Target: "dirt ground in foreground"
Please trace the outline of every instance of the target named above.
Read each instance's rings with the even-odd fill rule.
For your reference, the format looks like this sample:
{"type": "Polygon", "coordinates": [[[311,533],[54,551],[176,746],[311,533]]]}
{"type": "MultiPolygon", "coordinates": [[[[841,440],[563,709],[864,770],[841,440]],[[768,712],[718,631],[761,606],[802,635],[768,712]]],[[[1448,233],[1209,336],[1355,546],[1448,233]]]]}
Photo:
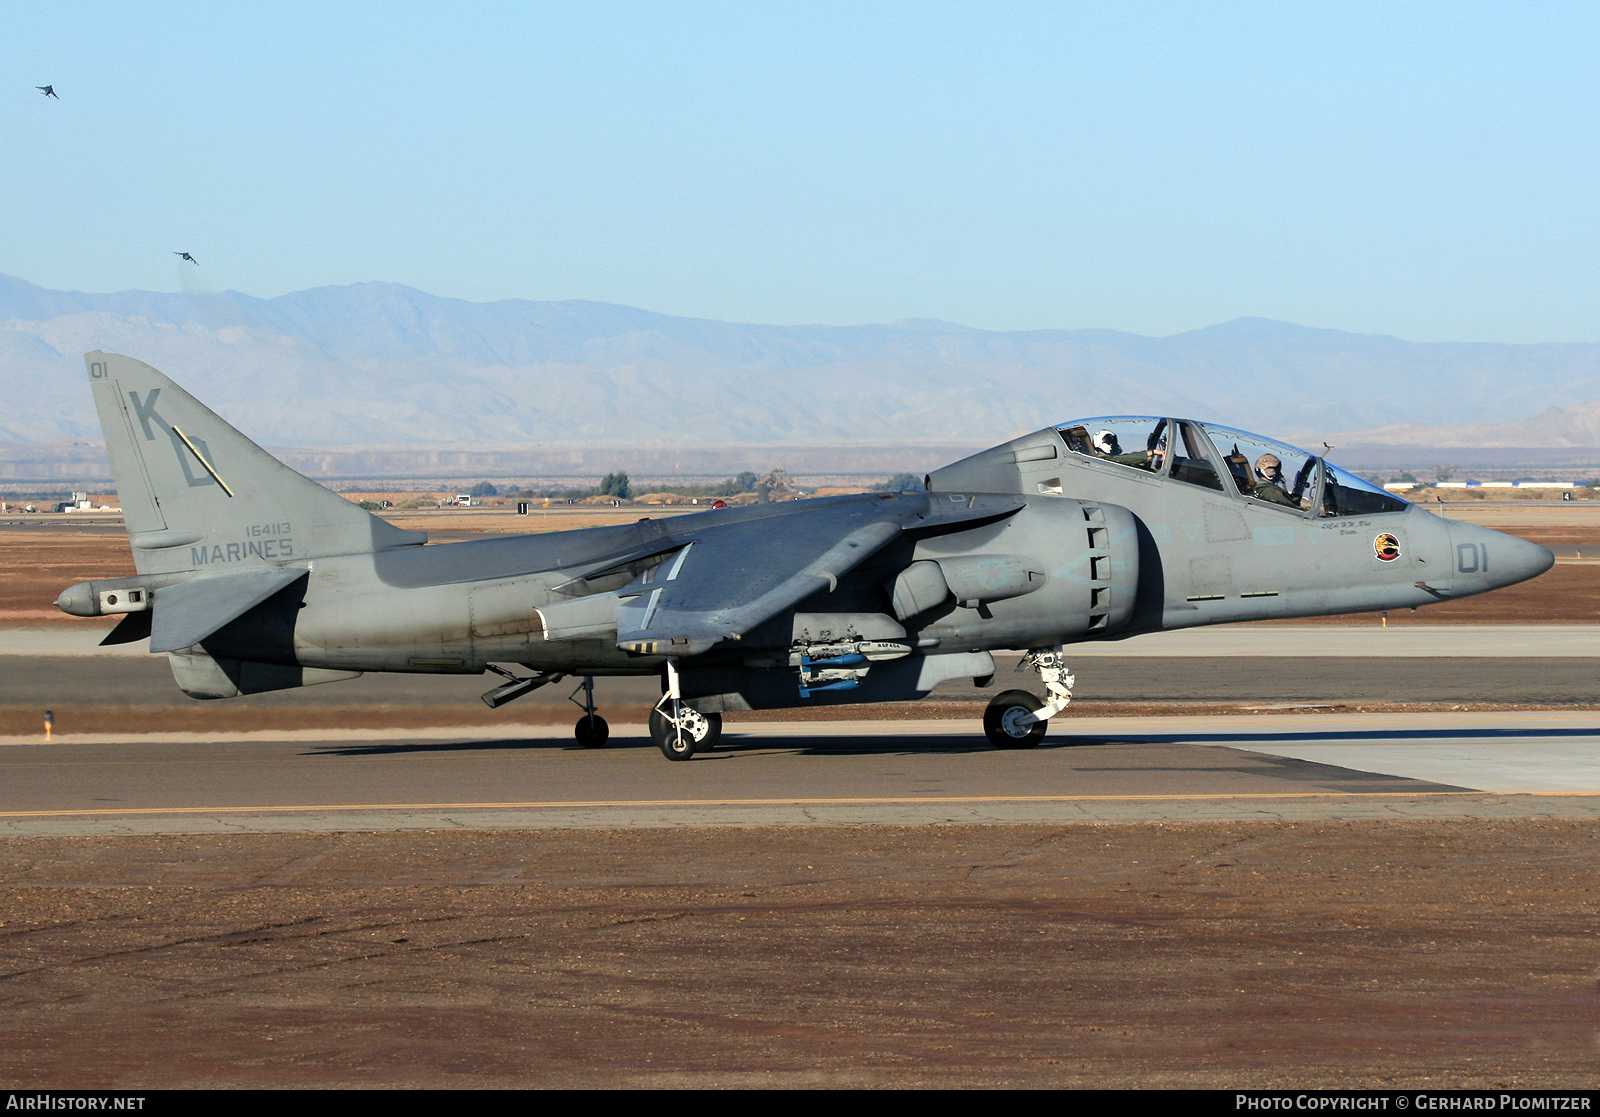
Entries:
{"type": "Polygon", "coordinates": [[[7,1088],[151,1088],[197,1086],[703,1086],[1592,1087],[1600,1068],[1600,999],[1596,990],[1599,824],[1579,820],[492,832],[0,840],[0,1079],[7,1088]]]}

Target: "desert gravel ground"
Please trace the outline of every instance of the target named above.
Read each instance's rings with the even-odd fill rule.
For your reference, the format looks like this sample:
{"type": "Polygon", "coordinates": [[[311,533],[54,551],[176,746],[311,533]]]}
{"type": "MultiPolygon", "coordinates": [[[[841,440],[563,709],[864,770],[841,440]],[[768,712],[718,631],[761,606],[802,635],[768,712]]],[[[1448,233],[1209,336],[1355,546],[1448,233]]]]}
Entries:
{"type": "Polygon", "coordinates": [[[0,843],[0,1080],[8,1087],[150,1088],[192,1086],[794,1086],[1593,1087],[1600,1064],[1597,987],[1597,825],[1588,821],[1252,823],[416,833],[6,840],[0,843]]]}

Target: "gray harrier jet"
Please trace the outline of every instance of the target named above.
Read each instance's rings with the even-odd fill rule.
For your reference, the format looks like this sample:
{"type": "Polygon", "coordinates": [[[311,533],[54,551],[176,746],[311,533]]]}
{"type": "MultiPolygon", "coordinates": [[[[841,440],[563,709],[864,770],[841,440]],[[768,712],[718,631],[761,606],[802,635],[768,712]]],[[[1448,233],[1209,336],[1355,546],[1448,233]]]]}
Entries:
{"type": "Polygon", "coordinates": [[[493,707],[568,676],[582,680],[585,714],[575,729],[581,744],[602,745],[608,732],[593,707],[594,676],[658,676],[664,693],[649,717],[652,737],[667,757],[681,761],[716,745],[725,711],[916,699],[949,679],[989,680],[996,650],[1021,649],[1047,697],[1013,689],[990,702],[983,722],[998,748],[1031,748],[1072,696],[1066,660],[1072,644],[1199,625],[1423,606],[1524,581],[1552,566],[1550,550],[1491,530],[1438,518],[1299,448],[1211,423],[1167,417],[1110,417],[1053,425],[929,473],[923,489],[753,505],[574,531],[424,546],[426,534],[398,529],[279,463],[159,372],[131,358],[94,351],[85,358],[139,574],[71,586],[55,603],[73,616],[125,615],[104,643],[149,639],[151,652],[167,652],[177,685],[194,698],[223,698],[353,678],[367,671],[501,675],[506,681],[482,696],[493,707]]]}

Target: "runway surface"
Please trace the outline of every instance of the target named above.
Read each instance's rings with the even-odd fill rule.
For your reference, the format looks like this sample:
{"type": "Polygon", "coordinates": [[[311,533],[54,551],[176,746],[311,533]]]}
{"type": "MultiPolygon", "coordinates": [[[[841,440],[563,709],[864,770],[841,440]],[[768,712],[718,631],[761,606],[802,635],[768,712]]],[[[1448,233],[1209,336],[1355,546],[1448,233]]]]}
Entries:
{"type": "Polygon", "coordinates": [[[168,833],[355,829],[506,828],[1127,821],[1242,818],[1483,817],[1600,817],[1600,723],[1589,714],[1546,714],[1157,719],[1084,719],[1061,727],[1036,750],[994,751],[973,726],[955,722],[780,723],[729,729],[722,748],[688,763],[669,763],[649,744],[641,726],[620,726],[607,749],[582,750],[563,731],[530,726],[515,734],[383,731],[275,733],[169,740],[160,735],[102,735],[77,743],[17,745],[0,751],[0,831],[18,834],[168,833]]]}
{"type": "Polygon", "coordinates": [[[667,763],[650,747],[639,722],[660,691],[656,678],[598,679],[599,705],[614,727],[610,748],[588,752],[571,741],[570,679],[492,713],[478,703],[483,677],[386,675],[223,702],[197,703],[178,692],[163,656],[95,651],[96,631],[70,627],[0,630],[0,712],[6,719],[0,752],[0,824],[16,833],[152,832],[165,829],[768,825],[812,822],[887,823],[1202,818],[1516,815],[1590,812],[1600,796],[1600,711],[1594,711],[1600,626],[1330,628],[1259,626],[1181,632],[1074,648],[1080,702],[1035,752],[998,753],[984,741],[977,721],[990,694],[1035,682],[1004,656],[991,686],[948,682],[924,706],[888,719],[863,707],[860,720],[728,721],[724,749],[686,765],[667,763]],[[1138,708],[1185,703],[1247,710],[1417,704],[1431,713],[1101,717],[1085,701],[1138,708]],[[1499,714],[1438,712],[1452,704],[1556,707],[1499,714]],[[43,710],[52,710],[60,739],[40,748],[43,710]]]}

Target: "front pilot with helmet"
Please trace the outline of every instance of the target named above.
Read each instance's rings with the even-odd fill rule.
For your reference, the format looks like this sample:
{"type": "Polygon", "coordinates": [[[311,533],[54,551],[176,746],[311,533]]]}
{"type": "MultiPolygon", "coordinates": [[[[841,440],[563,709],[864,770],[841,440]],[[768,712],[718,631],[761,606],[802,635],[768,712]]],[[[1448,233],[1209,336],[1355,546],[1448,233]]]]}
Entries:
{"type": "Polygon", "coordinates": [[[1273,454],[1264,454],[1255,462],[1255,479],[1250,495],[1257,499],[1289,507],[1298,507],[1298,503],[1287,492],[1280,459],[1273,454]]]}

